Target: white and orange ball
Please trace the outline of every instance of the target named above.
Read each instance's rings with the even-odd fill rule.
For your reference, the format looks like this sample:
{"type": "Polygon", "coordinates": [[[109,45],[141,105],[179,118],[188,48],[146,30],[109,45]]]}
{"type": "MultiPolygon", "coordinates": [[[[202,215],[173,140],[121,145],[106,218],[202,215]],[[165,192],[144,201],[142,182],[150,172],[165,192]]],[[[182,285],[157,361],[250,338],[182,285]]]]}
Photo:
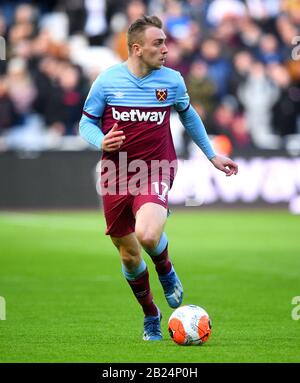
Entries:
{"type": "Polygon", "coordinates": [[[212,329],[211,321],[207,312],[201,307],[193,305],[186,305],[178,308],[173,312],[169,319],[168,324],[168,328],[170,335],[174,342],[180,345],[200,345],[206,342],[211,334],[211,327],[212,329]]]}

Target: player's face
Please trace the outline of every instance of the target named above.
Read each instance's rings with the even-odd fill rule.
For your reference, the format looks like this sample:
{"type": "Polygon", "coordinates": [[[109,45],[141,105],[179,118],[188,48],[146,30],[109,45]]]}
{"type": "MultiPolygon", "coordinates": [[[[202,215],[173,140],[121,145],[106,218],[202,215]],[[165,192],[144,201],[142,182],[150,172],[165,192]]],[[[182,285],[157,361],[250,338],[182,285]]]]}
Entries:
{"type": "Polygon", "coordinates": [[[142,44],[140,52],[141,54],[140,56],[142,63],[150,69],[160,69],[162,65],[164,65],[168,51],[166,44],[166,37],[165,33],[161,29],[154,27],[148,27],[144,33],[143,46],[142,44]]]}

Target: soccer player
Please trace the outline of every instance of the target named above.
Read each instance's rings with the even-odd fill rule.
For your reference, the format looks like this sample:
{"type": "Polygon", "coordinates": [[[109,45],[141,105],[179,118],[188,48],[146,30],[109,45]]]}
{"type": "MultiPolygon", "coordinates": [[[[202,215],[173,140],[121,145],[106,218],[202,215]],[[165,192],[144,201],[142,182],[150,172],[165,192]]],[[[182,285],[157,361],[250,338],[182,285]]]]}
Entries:
{"type": "Polygon", "coordinates": [[[149,282],[149,276],[146,264],[141,255],[141,246],[148,253],[154,263],[166,299],[170,307],[175,308],[181,305],[183,297],[183,288],[168,254],[168,241],[164,228],[168,214],[168,192],[172,185],[177,167],[172,166],[165,171],[164,167],[156,173],[156,180],[152,183],[153,161],[161,161],[168,164],[174,164],[176,157],[170,129],[170,111],[173,106],[179,114],[180,120],[194,141],[216,168],[230,176],[237,173],[238,165],[230,159],[216,154],[211,146],[204,126],[199,116],[191,105],[184,81],[180,73],[164,66],[168,51],[161,20],[155,16],[144,16],[132,23],[128,30],[128,41],[129,57],[127,61],[109,68],[98,76],[91,88],[85,103],[80,124],[80,133],[82,137],[102,151],[102,168],[101,173],[105,180],[101,184],[105,188],[113,176],[115,185],[102,194],[104,213],[107,225],[107,233],[120,253],[123,273],[144,313],[144,340],[161,340],[162,336],[160,327],[161,313],[154,301],[149,282]],[[143,168],[143,177],[139,179],[133,192],[126,188],[138,173],[138,167],[143,168]],[[117,170],[108,171],[110,160],[117,170]],[[124,165],[127,169],[123,177],[124,165]]]}

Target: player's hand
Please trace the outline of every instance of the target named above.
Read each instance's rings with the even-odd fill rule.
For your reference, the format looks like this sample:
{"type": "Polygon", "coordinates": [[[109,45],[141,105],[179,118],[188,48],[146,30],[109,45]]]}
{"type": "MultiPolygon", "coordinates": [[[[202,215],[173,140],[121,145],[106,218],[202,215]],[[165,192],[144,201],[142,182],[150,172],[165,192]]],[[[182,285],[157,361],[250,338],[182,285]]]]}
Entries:
{"type": "Polygon", "coordinates": [[[118,125],[119,124],[115,123],[112,128],[104,137],[102,143],[102,150],[107,152],[111,152],[118,151],[123,143],[125,139],[125,136],[123,131],[122,130],[118,130],[118,125]]]}
{"type": "Polygon", "coordinates": [[[210,160],[215,167],[219,170],[224,172],[226,175],[227,176],[236,175],[238,172],[238,167],[237,163],[236,163],[229,158],[223,156],[217,155],[210,160]]]}

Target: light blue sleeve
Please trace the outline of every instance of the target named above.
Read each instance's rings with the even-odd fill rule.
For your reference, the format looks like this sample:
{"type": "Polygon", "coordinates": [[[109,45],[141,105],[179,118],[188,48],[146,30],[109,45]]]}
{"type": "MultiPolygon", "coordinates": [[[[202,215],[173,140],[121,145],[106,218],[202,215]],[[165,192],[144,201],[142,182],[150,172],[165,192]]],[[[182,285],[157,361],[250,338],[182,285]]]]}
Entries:
{"type": "Polygon", "coordinates": [[[177,112],[181,112],[188,108],[190,103],[190,99],[187,90],[184,80],[179,72],[177,72],[178,74],[178,84],[174,106],[174,107],[177,112]]]}
{"type": "Polygon", "coordinates": [[[103,81],[101,75],[97,77],[97,78],[92,85],[88,95],[85,102],[83,109],[83,113],[87,115],[88,117],[96,119],[100,119],[101,118],[106,105],[105,97],[103,87],[102,85],[103,81]]]}
{"type": "Polygon", "coordinates": [[[101,78],[99,75],[91,87],[83,108],[83,113],[79,125],[79,130],[80,136],[92,145],[98,147],[96,148],[101,149],[101,147],[104,135],[100,127],[99,126],[99,122],[101,118],[106,104],[105,99],[103,88],[101,82],[101,78]]]}
{"type": "Polygon", "coordinates": [[[103,133],[99,127],[98,122],[99,124],[99,119],[94,119],[90,118],[83,114],[80,121],[79,126],[79,132],[81,137],[90,144],[94,146],[99,149],[101,149],[102,143],[104,137],[103,133]]]}
{"type": "Polygon", "coordinates": [[[193,140],[197,145],[203,152],[210,161],[216,155],[213,149],[203,123],[200,117],[191,104],[187,109],[179,114],[180,120],[187,131],[193,140]]]}

